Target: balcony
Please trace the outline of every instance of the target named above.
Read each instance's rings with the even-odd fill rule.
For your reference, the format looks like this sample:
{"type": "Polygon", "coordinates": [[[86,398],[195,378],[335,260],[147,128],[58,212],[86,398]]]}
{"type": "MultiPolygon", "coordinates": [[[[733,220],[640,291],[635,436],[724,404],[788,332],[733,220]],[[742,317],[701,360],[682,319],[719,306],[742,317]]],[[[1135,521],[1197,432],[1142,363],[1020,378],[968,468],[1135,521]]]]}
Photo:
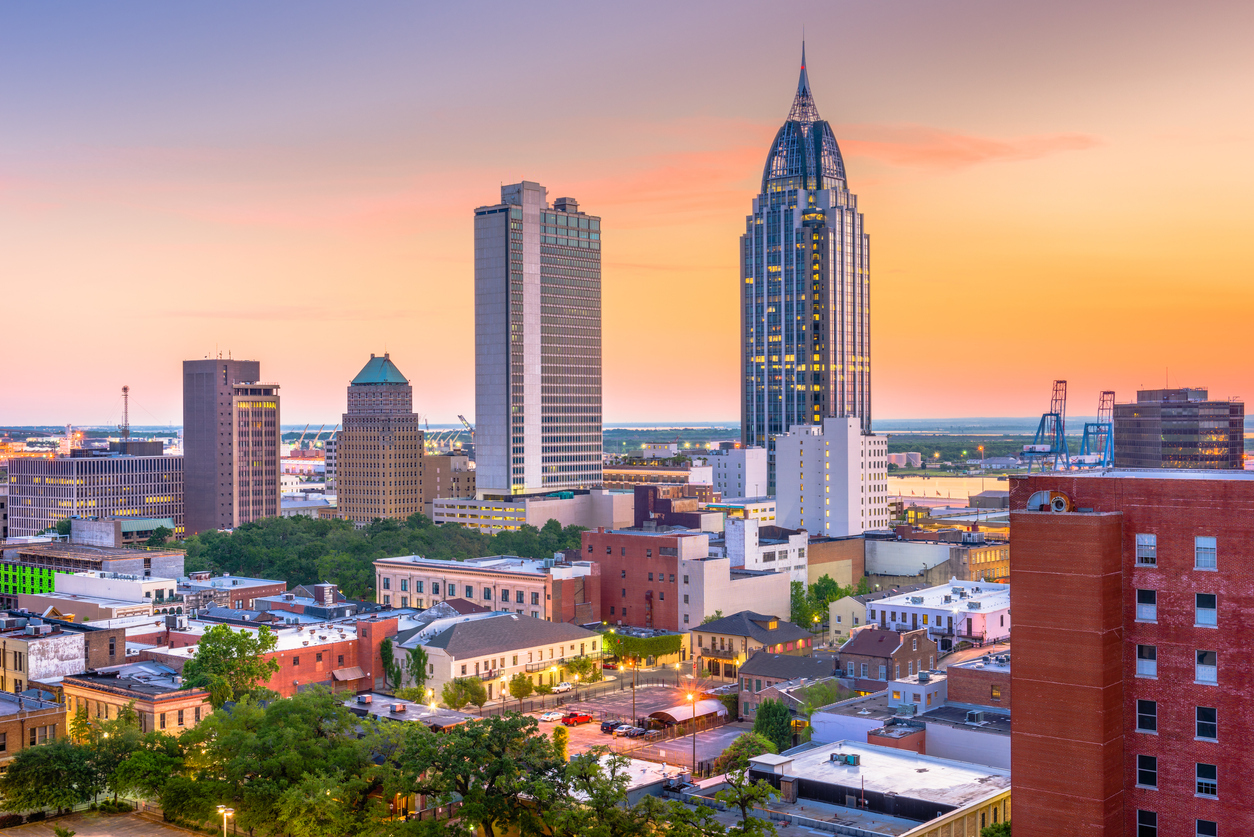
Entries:
{"type": "Polygon", "coordinates": [[[697,652],[698,655],[712,658],[728,660],[734,660],[741,656],[744,652],[729,649],[725,650],[724,649],[706,648],[698,647],[697,652]]]}

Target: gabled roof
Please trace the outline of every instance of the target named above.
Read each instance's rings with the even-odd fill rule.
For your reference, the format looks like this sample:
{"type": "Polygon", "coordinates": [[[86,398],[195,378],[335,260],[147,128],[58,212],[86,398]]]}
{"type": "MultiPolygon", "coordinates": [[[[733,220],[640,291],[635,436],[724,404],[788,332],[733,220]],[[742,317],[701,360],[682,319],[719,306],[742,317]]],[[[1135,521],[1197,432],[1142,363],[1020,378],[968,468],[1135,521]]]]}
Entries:
{"type": "Polygon", "coordinates": [[[366,384],[406,384],[409,382],[390,359],[388,352],[379,357],[372,353],[370,359],[357,375],[351,382],[355,385],[366,384]]]}
{"type": "Polygon", "coordinates": [[[597,633],[569,623],[559,623],[511,614],[503,614],[499,616],[467,620],[453,625],[438,634],[423,645],[427,647],[440,648],[456,660],[497,654],[514,649],[533,647],[554,643],[588,641],[600,638],[597,633]]]}
{"type": "Polygon", "coordinates": [[[834,660],[830,658],[774,654],[759,649],[740,666],[739,673],[746,676],[777,678],[783,680],[793,680],[801,678],[818,679],[832,676],[834,669],[834,660]]]}
{"type": "Polygon", "coordinates": [[[901,646],[901,634],[895,631],[871,627],[859,631],[838,650],[841,655],[850,654],[877,657],[890,657],[901,646]]]}
{"type": "Polygon", "coordinates": [[[776,616],[760,614],[752,611],[741,612],[701,625],[692,630],[734,636],[748,637],[764,644],[772,644],[811,637],[810,632],[792,623],[781,620],[776,616]],[[773,621],[777,621],[777,629],[771,630],[768,626],[773,621]]]}
{"type": "Polygon", "coordinates": [[[490,608],[472,602],[463,598],[451,598],[443,601],[448,605],[456,612],[462,615],[488,612],[490,608]]]}

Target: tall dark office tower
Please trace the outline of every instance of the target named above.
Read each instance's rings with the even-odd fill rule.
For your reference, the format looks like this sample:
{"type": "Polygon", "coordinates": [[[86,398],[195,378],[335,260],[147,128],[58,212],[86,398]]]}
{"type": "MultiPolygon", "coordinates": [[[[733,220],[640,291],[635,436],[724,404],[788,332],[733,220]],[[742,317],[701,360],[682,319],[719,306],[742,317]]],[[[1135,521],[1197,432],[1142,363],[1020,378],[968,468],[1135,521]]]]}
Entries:
{"type": "Polygon", "coordinates": [[[280,508],[280,424],[278,384],[261,382],[259,362],[217,358],[184,361],[184,412],[183,421],[185,520],[188,535],[212,529],[232,528],[259,518],[278,516],[280,508]]]}
{"type": "Polygon", "coordinates": [[[1136,403],[1114,404],[1114,465],[1122,468],[1244,469],[1244,403],[1239,401],[1210,399],[1206,389],[1181,388],[1138,391],[1136,403]]]}
{"type": "Polygon", "coordinates": [[[857,417],[863,432],[870,434],[871,413],[869,285],[869,241],[855,195],[848,190],[842,155],[830,126],[820,118],[810,89],[803,48],[799,85],[788,119],[778,132],[768,154],[759,195],[754,200],[740,247],[742,332],[742,438],[745,445],[770,446],[772,438],[796,425],[820,424],[824,417],[857,417]]]}
{"type": "Polygon", "coordinates": [[[475,209],[476,415],[475,443],[478,495],[483,498],[600,486],[602,482],[601,297],[600,219],[583,213],[573,198],[557,198],[550,207],[543,186],[527,181],[502,187],[500,204],[475,209]]]}

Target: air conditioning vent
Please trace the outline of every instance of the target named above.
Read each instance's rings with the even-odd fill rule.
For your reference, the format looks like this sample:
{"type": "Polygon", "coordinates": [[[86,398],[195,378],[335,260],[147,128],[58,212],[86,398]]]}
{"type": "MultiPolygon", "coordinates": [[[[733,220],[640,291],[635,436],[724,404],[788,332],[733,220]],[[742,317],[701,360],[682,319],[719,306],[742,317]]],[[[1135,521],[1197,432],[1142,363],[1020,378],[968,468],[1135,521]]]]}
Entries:
{"type": "Polygon", "coordinates": [[[985,719],[984,716],[984,712],[979,710],[967,711],[966,718],[966,723],[975,724],[983,723],[985,719]]]}

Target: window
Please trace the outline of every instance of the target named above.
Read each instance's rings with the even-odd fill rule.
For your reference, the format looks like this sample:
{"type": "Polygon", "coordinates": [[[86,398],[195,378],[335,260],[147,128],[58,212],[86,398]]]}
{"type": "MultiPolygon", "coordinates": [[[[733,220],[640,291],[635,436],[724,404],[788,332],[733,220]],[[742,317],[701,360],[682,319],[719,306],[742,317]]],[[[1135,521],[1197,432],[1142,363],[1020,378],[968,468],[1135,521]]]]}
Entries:
{"type": "Polygon", "coordinates": [[[181,727],[185,725],[184,714],[185,710],[179,709],[177,712],[177,725],[181,727]]]}
{"type": "Polygon", "coordinates": [[[387,590],[391,590],[390,583],[390,577],[384,577],[382,580],[382,589],[387,590]]]}
{"type": "Polygon", "coordinates": [[[424,593],[424,582],[418,579],[415,583],[415,593],[424,593]]]}
{"type": "Polygon", "coordinates": [[[838,614],[835,617],[835,622],[839,625],[842,621],[842,616],[838,614]]]}
{"type": "Polygon", "coordinates": [[[1212,707],[1195,707],[1195,730],[1196,738],[1207,740],[1217,740],[1217,709],[1212,707]]]}
{"type": "Polygon", "coordinates": [[[319,663],[323,662],[323,652],[317,652],[316,655],[316,662],[319,663]]]}
{"type": "Polygon", "coordinates": [[[298,655],[293,657],[293,667],[295,667],[299,666],[300,662],[300,658],[298,655]]]}
{"type": "Polygon", "coordinates": [[[1137,786],[1145,788],[1157,788],[1157,757],[1146,755],[1137,755],[1137,786]]]}
{"type": "Polygon", "coordinates": [[[483,591],[483,600],[488,601],[492,599],[492,592],[490,587],[484,587],[482,593],[483,591]]]}
{"type": "Polygon", "coordinates": [[[537,592],[533,592],[531,595],[531,604],[534,606],[538,606],[540,602],[540,594],[537,592]]]}
{"type": "Polygon", "coordinates": [[[1136,620],[1143,622],[1156,622],[1157,595],[1157,591],[1153,590],[1146,590],[1138,589],[1136,592],[1136,620]]]}
{"type": "Polygon", "coordinates": [[[400,591],[408,591],[408,579],[403,577],[400,581],[400,591]]]}
{"type": "Polygon", "coordinates": [[[689,604],[689,596],[688,594],[684,594],[683,599],[683,603],[685,604],[689,604]]]}
{"type": "Polygon", "coordinates": [[[652,554],[652,550],[653,549],[650,548],[646,549],[646,557],[649,558],[653,557],[652,554]]]}
{"type": "Polygon", "coordinates": [[[1137,645],[1136,675],[1146,677],[1157,677],[1156,646],[1142,645],[1137,645]]]}
{"type": "Polygon", "coordinates": [[[516,596],[515,601],[518,604],[524,604],[524,591],[518,590],[514,592],[516,596]]]}
{"type": "Polygon", "coordinates": [[[109,656],[112,657],[116,655],[116,637],[109,637],[109,656]]]}
{"type": "Polygon", "coordinates": [[[432,594],[437,596],[440,592],[440,584],[437,582],[432,582],[432,594]]]}
{"type": "Polygon", "coordinates": [[[1217,627],[1217,598],[1216,594],[1197,593],[1195,597],[1195,625],[1206,627],[1217,627]]]}
{"type": "Polygon", "coordinates": [[[1213,821],[1201,820],[1196,820],[1196,837],[1217,837],[1218,834],[1217,823],[1213,821]]]}
{"type": "Polygon", "coordinates": [[[1217,652],[1198,650],[1196,654],[1195,681],[1199,683],[1212,685],[1217,683],[1217,652]]]}
{"type": "Polygon", "coordinates": [[[868,674],[868,664],[863,662],[860,666],[860,672],[862,678],[867,678],[868,674]]]}
{"type": "Polygon", "coordinates": [[[384,594],[383,599],[383,603],[386,605],[390,605],[391,601],[390,596],[389,594],[384,594]]]}
{"type": "Polygon", "coordinates": [[[762,689],[762,682],[759,678],[754,680],[755,685],[754,692],[760,692],[762,689]]]}
{"type": "Polygon", "coordinates": [[[606,554],[608,555],[612,555],[612,546],[607,545],[606,548],[606,554]]]}
{"type": "Polygon", "coordinates": [[[7,733],[0,733],[0,752],[7,752],[7,733]]]}
{"type": "Polygon", "coordinates": [[[1136,730],[1143,732],[1157,732],[1157,705],[1156,701],[1144,700],[1137,700],[1137,707],[1136,730]]]}
{"type": "Polygon", "coordinates": [[[689,576],[684,574],[683,579],[683,583],[686,584],[684,585],[689,584],[689,576]]]}
{"type": "Polygon", "coordinates": [[[918,641],[917,637],[913,639],[912,644],[912,650],[917,652],[918,648],[918,641]]]}
{"type": "Polygon", "coordinates": [[[344,656],[342,655],[338,655],[337,660],[337,665],[341,667],[344,665],[344,656]]]}
{"type": "Polygon", "coordinates": [[[664,601],[665,597],[665,592],[660,590],[659,595],[659,599],[660,601],[664,601]]]}
{"type": "Polygon", "coordinates": [[[160,713],[159,718],[159,725],[160,729],[166,729],[166,713],[160,713]]]}
{"type": "Polygon", "coordinates": [[[627,570],[623,569],[620,572],[620,577],[625,579],[626,577],[626,571],[627,570]]]}
{"type": "Polygon", "coordinates": [[[855,674],[855,664],[852,662],[847,662],[847,676],[852,678],[855,674]]]}
{"type": "Polygon", "coordinates": [[[1152,566],[1156,565],[1156,535],[1150,534],[1136,534],[1136,563],[1140,565],[1148,565],[1152,566]]]}
{"type": "Polygon", "coordinates": [[[473,600],[474,594],[472,585],[465,585],[465,597],[468,599],[473,600]]]}
{"type": "Polygon", "coordinates": [[[460,672],[462,676],[466,676],[467,674],[467,666],[468,665],[464,664],[461,667],[461,672],[460,672]]]}
{"type": "Polygon", "coordinates": [[[669,574],[669,582],[667,583],[674,583],[675,581],[675,576],[672,572],[672,574],[669,574]]]}
{"type": "Polygon", "coordinates": [[[1001,700],[1001,687],[998,685],[990,685],[990,700],[1000,702],[1001,700]]]}
{"type": "Polygon", "coordinates": [[[878,668],[878,679],[884,682],[887,678],[887,665],[881,664],[878,668]]]}
{"type": "Polygon", "coordinates": [[[1217,766],[1208,764],[1196,763],[1196,792],[1198,795],[1215,797],[1217,794],[1217,766]]]}
{"type": "Polygon", "coordinates": [[[908,663],[908,676],[914,676],[914,663],[911,659],[908,663]]]}
{"type": "Polygon", "coordinates": [[[507,589],[502,589],[500,599],[502,602],[507,603],[510,601],[510,591],[507,589]]]}
{"type": "Polygon", "coordinates": [[[688,624],[689,622],[689,616],[688,614],[684,614],[683,619],[684,624],[688,624]]]}
{"type": "Polygon", "coordinates": [[[1137,829],[1135,837],[1158,837],[1157,818],[1157,813],[1149,811],[1137,810],[1137,829]]]}
{"type": "Polygon", "coordinates": [[[648,576],[648,581],[651,582],[653,581],[653,573],[649,571],[648,576]]]}
{"type": "Polygon", "coordinates": [[[202,707],[198,706],[194,708],[194,722],[198,724],[201,720],[202,707]]]}
{"type": "Polygon", "coordinates": [[[401,607],[408,607],[409,601],[409,596],[400,596],[400,603],[401,607]]]}
{"type": "Polygon", "coordinates": [[[610,606],[610,615],[612,616],[616,615],[615,610],[615,606],[610,606]]]}
{"type": "Polygon", "coordinates": [[[1195,569],[1212,570],[1217,569],[1217,552],[1216,537],[1210,537],[1200,536],[1195,538],[1195,569]]]}

